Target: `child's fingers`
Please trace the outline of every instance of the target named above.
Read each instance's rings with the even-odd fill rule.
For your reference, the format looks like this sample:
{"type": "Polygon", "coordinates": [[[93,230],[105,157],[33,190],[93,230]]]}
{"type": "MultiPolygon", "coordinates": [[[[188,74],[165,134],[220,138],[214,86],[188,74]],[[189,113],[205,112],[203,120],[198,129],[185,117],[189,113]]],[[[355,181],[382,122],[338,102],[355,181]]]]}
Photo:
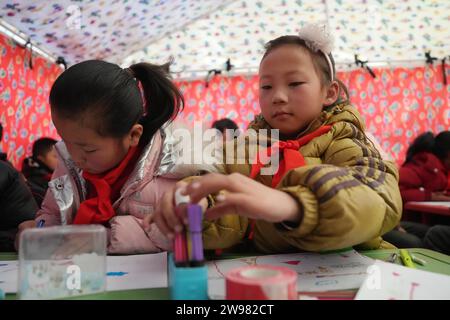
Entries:
{"type": "Polygon", "coordinates": [[[144,216],[143,223],[143,227],[145,231],[149,231],[150,227],[150,225],[154,222],[153,217],[153,215],[151,214],[147,214],[149,215],[144,216]]]}
{"type": "Polygon", "coordinates": [[[246,205],[253,200],[244,194],[236,193],[227,193],[226,195],[222,194],[216,197],[216,204],[213,208],[206,210],[205,217],[210,220],[215,219],[223,215],[230,214],[238,214],[246,216],[255,214],[246,210],[246,205]]]}
{"type": "Polygon", "coordinates": [[[158,214],[154,216],[154,221],[157,226],[161,232],[171,239],[173,238],[173,231],[168,227],[163,214],[158,214]]]}
{"type": "Polygon", "coordinates": [[[159,211],[157,215],[163,217],[164,221],[169,229],[172,234],[174,229],[175,225],[179,225],[181,222],[176,215],[175,211],[174,200],[174,195],[175,189],[173,189],[165,193],[161,199],[159,211]]]}
{"type": "Polygon", "coordinates": [[[222,190],[226,190],[232,192],[240,192],[240,175],[235,174],[227,175],[212,173],[201,177],[198,179],[190,183],[186,188],[186,194],[190,195],[191,199],[191,202],[196,203],[206,196],[210,194],[216,193],[222,190]]]}
{"type": "Polygon", "coordinates": [[[188,182],[182,181],[178,181],[175,185],[175,190],[179,189],[184,188],[188,185],[188,182]]]}
{"type": "Polygon", "coordinates": [[[205,212],[204,217],[207,220],[214,220],[219,218],[224,215],[228,214],[232,214],[236,213],[236,209],[234,205],[220,204],[222,205],[217,205],[212,208],[209,209],[205,212]]]}
{"type": "Polygon", "coordinates": [[[36,227],[36,223],[35,220],[28,220],[19,224],[18,229],[20,231],[30,228],[34,228],[36,227]]]}
{"type": "Polygon", "coordinates": [[[186,207],[186,205],[181,205],[177,208],[176,208],[172,206],[174,208],[171,210],[167,210],[164,214],[166,219],[167,225],[173,229],[176,233],[181,232],[183,229],[183,220],[186,215],[185,213],[186,207]]]}

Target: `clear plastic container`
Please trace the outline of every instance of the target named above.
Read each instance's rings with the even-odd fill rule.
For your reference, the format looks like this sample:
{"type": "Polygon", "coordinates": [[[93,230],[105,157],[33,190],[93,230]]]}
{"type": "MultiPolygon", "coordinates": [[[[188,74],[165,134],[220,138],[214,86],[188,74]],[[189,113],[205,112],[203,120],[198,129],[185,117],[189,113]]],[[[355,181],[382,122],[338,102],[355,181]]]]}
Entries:
{"type": "Polygon", "coordinates": [[[20,236],[18,293],[20,299],[46,299],[63,298],[106,291],[106,229],[99,225],[86,225],[80,226],[70,225],[27,229],[20,236]]]}

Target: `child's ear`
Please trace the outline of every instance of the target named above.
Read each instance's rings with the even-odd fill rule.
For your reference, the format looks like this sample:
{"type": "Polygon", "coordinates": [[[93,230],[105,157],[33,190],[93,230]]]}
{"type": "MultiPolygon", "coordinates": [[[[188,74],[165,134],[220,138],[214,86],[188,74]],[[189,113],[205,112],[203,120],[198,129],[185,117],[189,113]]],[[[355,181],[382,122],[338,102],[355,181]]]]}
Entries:
{"type": "Polygon", "coordinates": [[[337,81],[333,81],[329,87],[327,89],[325,98],[322,105],[327,106],[331,105],[336,102],[339,96],[339,85],[337,81]]]}
{"type": "Polygon", "coordinates": [[[138,145],[141,137],[143,133],[143,126],[140,124],[134,124],[129,133],[130,145],[132,147],[134,147],[138,145]]]}

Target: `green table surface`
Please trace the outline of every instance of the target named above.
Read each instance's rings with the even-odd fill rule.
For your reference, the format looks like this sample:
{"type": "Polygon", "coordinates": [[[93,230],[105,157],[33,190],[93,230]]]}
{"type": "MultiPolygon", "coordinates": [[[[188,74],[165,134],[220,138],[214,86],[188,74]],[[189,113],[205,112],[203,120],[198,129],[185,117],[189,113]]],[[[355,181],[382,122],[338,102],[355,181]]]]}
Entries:
{"type": "MultiPolygon", "coordinates": [[[[151,289],[146,289],[130,290],[107,292],[97,294],[80,296],[70,299],[75,300],[165,300],[170,299],[168,288],[153,288],[151,289]]],[[[426,265],[422,266],[416,264],[417,268],[426,271],[450,275],[450,256],[426,249],[413,248],[407,250],[412,254],[426,262],[426,265]]],[[[400,251],[397,249],[388,249],[384,250],[380,250],[360,251],[360,253],[373,259],[386,260],[389,258],[392,253],[400,251]]],[[[17,254],[5,253],[0,253],[0,260],[17,260],[17,254]]],[[[6,294],[6,300],[12,300],[16,299],[16,294],[6,294]]],[[[244,256],[242,255],[232,255],[228,254],[222,258],[236,258],[244,256]]],[[[401,264],[400,259],[397,259],[397,264],[401,264]]]]}

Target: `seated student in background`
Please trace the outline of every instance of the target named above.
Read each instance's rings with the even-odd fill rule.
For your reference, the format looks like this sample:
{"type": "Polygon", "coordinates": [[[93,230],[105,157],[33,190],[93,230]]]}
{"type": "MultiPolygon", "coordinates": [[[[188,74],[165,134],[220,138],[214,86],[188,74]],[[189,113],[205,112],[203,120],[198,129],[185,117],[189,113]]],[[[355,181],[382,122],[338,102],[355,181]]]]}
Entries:
{"type": "Polygon", "coordinates": [[[384,239],[399,248],[424,248],[429,249],[449,255],[450,255],[450,226],[446,225],[438,225],[430,226],[415,222],[406,221],[402,221],[400,225],[395,229],[389,232],[383,236],[384,239]]]}
{"type": "Polygon", "coordinates": [[[445,254],[450,255],[450,226],[446,225],[435,225],[430,228],[423,239],[424,247],[432,250],[440,252],[445,254]]]}
{"type": "Polygon", "coordinates": [[[222,135],[224,141],[228,141],[231,140],[239,135],[239,129],[236,123],[232,120],[227,118],[222,118],[224,119],[217,120],[213,122],[212,127],[213,128],[218,130],[222,135]],[[228,136],[230,132],[234,133],[233,134],[232,136],[228,136]],[[228,131],[227,133],[227,130],[232,130],[234,131],[228,131]]]}
{"type": "MultiPolygon", "coordinates": [[[[399,184],[403,202],[414,201],[450,201],[449,188],[450,156],[450,130],[439,133],[435,138],[432,132],[427,132],[420,135],[415,139],[408,149],[405,162],[400,169],[400,179],[399,184]]],[[[448,254],[450,253],[450,226],[442,225],[436,225],[431,227],[420,223],[407,221],[402,221],[398,227],[385,235],[385,239],[400,248],[427,248],[448,254]]]]}
{"type": "MultiPolygon", "coordinates": [[[[151,215],[163,192],[175,184],[178,178],[168,175],[173,163],[173,158],[165,145],[168,123],[174,119],[183,105],[183,98],[179,90],[168,78],[167,67],[143,63],[135,64],[124,70],[118,65],[96,60],[90,60],[74,65],[62,73],[53,84],[50,94],[51,117],[62,140],[55,145],[58,155],[58,165],[49,184],[49,189],[35,220],[45,220],[45,226],[72,224],[101,224],[108,228],[108,252],[125,254],[158,252],[170,248],[172,244],[155,226],[147,232],[142,228],[142,218],[146,215],[151,215]],[[143,90],[142,97],[139,85],[143,90]]],[[[33,221],[27,223],[31,228],[35,225],[33,221]]],[[[197,172],[189,172],[185,175],[193,175],[197,172]]]]}
{"type": "Polygon", "coordinates": [[[444,131],[435,136],[430,132],[423,133],[417,137],[408,149],[405,162],[400,169],[400,177],[399,184],[403,202],[414,201],[450,201],[449,184],[450,162],[450,131],[444,131]]]}
{"type": "Polygon", "coordinates": [[[14,244],[19,225],[23,222],[29,220],[34,219],[35,215],[38,210],[38,207],[21,174],[9,164],[3,161],[0,161],[0,244],[0,252],[9,251],[15,251],[14,244]]]}
{"type": "MultiPolygon", "coordinates": [[[[206,209],[203,237],[206,249],[228,248],[248,238],[258,251],[269,253],[334,250],[359,245],[360,248],[373,249],[393,247],[382,241],[381,236],[396,226],[401,216],[402,203],[398,185],[398,172],[394,163],[382,159],[379,153],[365,136],[363,121],[357,109],[350,104],[344,85],[336,79],[336,73],[331,51],[332,43],[328,35],[322,28],[311,26],[303,29],[301,35],[283,36],[269,42],[261,62],[259,72],[260,89],[259,98],[262,113],[251,123],[250,128],[260,132],[264,129],[278,129],[280,134],[280,166],[274,175],[263,175],[261,165],[248,158],[243,165],[233,156],[225,154],[223,172],[230,175],[210,174],[194,179],[188,184],[180,182],[177,187],[183,187],[182,192],[191,196],[191,201],[201,203],[206,209]],[[213,200],[209,195],[221,192],[213,200]]],[[[145,219],[146,226],[155,222],[164,233],[172,235],[183,226],[183,219],[174,214],[174,187],[165,194],[154,216],[145,219]]],[[[269,146],[279,141],[265,136],[269,146]]]]}
{"type": "MultiPolygon", "coordinates": [[[[9,163],[7,159],[7,154],[5,152],[1,152],[0,150],[0,161],[5,161],[9,163]]],[[[0,124],[0,142],[2,141],[3,135],[3,127],[1,123],[0,124]]]]}
{"type": "Polygon", "coordinates": [[[22,166],[22,172],[26,179],[28,184],[39,207],[40,207],[48,187],[48,184],[55,169],[57,164],[57,155],[54,146],[57,142],[55,139],[43,137],[37,140],[33,143],[32,152],[32,156],[24,159],[22,166]]]}

